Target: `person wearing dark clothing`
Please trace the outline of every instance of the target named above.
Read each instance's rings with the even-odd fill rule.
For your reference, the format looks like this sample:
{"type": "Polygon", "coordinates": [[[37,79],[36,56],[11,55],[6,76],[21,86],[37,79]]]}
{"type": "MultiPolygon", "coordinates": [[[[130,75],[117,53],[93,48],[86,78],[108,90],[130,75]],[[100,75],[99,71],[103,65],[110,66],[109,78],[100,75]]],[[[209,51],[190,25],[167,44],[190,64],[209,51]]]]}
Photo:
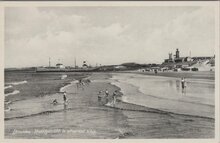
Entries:
{"type": "Polygon", "coordinates": [[[63,99],[65,103],[67,101],[66,92],[63,93],[63,99]]]}

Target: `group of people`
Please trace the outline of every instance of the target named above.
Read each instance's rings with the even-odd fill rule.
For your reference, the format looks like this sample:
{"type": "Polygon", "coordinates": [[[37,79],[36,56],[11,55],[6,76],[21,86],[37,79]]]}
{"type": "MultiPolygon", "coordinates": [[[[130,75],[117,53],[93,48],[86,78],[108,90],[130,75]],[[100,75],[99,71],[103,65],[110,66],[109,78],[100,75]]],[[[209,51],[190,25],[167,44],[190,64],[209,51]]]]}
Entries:
{"type": "Polygon", "coordinates": [[[114,106],[116,104],[116,100],[118,95],[118,91],[116,89],[112,94],[112,96],[110,96],[109,92],[106,88],[106,90],[102,91],[103,90],[99,91],[98,96],[98,101],[101,101],[102,99],[102,95],[104,95],[104,97],[103,97],[105,100],[105,104],[110,103],[111,102],[114,106]]]}
{"type": "MultiPolygon", "coordinates": [[[[67,96],[66,95],[66,91],[64,91],[63,94],[63,102],[65,106],[68,102],[67,96]]],[[[54,99],[52,103],[54,105],[58,104],[58,103],[57,99],[54,99]]]]}
{"type": "MultiPolygon", "coordinates": [[[[88,85],[91,83],[90,79],[82,79],[78,80],[78,84],[77,82],[76,85],[77,89],[81,87],[82,88],[84,89],[83,86],[88,85]]],[[[66,96],[66,91],[64,91],[63,94],[63,101],[64,105],[67,105],[68,103],[67,94],[66,96]]],[[[57,105],[58,103],[57,99],[54,99],[52,102],[53,105],[57,105]]]]}
{"type": "Polygon", "coordinates": [[[77,90],[79,88],[85,89],[83,88],[85,85],[89,85],[91,83],[90,79],[82,79],[78,80],[78,83],[76,83],[77,90]]]}

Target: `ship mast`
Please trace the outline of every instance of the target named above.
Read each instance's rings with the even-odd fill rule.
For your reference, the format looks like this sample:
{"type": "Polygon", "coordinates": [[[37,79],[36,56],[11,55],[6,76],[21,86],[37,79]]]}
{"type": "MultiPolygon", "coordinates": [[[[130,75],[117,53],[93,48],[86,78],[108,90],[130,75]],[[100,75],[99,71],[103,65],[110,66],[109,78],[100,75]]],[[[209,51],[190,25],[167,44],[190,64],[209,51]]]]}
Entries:
{"type": "Polygon", "coordinates": [[[50,57],[49,58],[49,68],[51,66],[50,57]]]}
{"type": "Polygon", "coordinates": [[[76,69],[76,58],[74,58],[75,67],[76,69]]]}

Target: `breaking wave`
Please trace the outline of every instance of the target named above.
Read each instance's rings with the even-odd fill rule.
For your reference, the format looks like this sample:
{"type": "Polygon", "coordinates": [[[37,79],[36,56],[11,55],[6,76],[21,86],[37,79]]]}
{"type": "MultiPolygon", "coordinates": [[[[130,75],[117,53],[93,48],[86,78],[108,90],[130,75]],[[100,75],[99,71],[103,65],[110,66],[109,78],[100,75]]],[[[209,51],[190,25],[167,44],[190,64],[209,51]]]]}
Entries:
{"type": "Polygon", "coordinates": [[[124,102],[123,101],[119,101],[123,104],[124,104],[142,107],[142,109],[137,109],[130,107],[132,108],[128,108],[113,106],[110,104],[105,104],[105,106],[110,108],[122,110],[129,111],[144,112],[150,113],[154,113],[168,115],[172,116],[173,115],[177,115],[187,117],[201,118],[206,119],[214,120],[214,118],[210,117],[203,116],[193,115],[178,113],[171,112],[167,111],[159,110],[161,109],[152,108],[136,104],[124,102]]]}
{"type": "Polygon", "coordinates": [[[10,120],[24,118],[28,117],[32,117],[42,115],[46,115],[54,113],[61,112],[69,110],[74,110],[77,108],[69,108],[65,109],[53,110],[44,111],[37,113],[24,115],[22,116],[8,117],[4,118],[5,121],[10,120]]]}
{"type": "Polygon", "coordinates": [[[11,85],[18,85],[27,83],[27,81],[20,81],[16,82],[14,82],[6,83],[10,86],[11,85]]]}
{"type": "MultiPolygon", "coordinates": [[[[107,108],[97,107],[89,107],[87,108],[98,110],[108,110],[108,108],[115,110],[115,109],[119,110],[130,111],[141,112],[150,113],[161,114],[171,116],[179,116],[186,117],[197,118],[201,118],[210,120],[214,121],[215,120],[214,118],[202,116],[192,115],[177,113],[166,111],[165,111],[158,109],[148,107],[126,102],[120,101],[120,105],[121,104],[129,105],[130,107],[131,108],[127,108],[118,106],[113,106],[110,104],[106,104],[102,107],[106,107],[107,108]],[[136,107],[138,108],[135,108],[136,107]]],[[[66,111],[71,110],[81,109],[79,108],[66,108],[68,109],[63,109],[53,110],[43,111],[38,113],[30,114],[22,116],[8,117],[4,118],[5,121],[16,119],[24,118],[28,117],[32,117],[42,115],[48,115],[54,113],[66,111]]]]}
{"type": "Polygon", "coordinates": [[[77,83],[77,81],[75,80],[70,83],[60,88],[59,92],[64,92],[66,88],[70,87],[71,85],[77,83]]]}
{"type": "Polygon", "coordinates": [[[62,75],[61,78],[62,81],[64,79],[67,78],[67,75],[62,75]]]}
{"type": "Polygon", "coordinates": [[[20,91],[18,90],[14,90],[13,92],[5,94],[5,96],[14,95],[20,93],[20,91]]]}
{"type": "Polygon", "coordinates": [[[9,86],[5,86],[4,89],[12,88],[14,86],[10,85],[9,86]]]}

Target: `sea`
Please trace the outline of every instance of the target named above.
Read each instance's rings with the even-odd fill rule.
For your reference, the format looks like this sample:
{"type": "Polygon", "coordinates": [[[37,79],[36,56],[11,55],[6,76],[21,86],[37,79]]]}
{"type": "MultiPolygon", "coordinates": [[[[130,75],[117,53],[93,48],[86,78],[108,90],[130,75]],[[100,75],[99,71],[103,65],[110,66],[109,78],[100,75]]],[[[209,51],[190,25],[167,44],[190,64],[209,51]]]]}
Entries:
{"type": "MultiPolygon", "coordinates": [[[[182,91],[181,87],[180,78],[136,74],[132,73],[93,73],[89,78],[91,77],[92,84],[81,89],[76,88],[77,79],[71,78],[70,84],[62,86],[59,90],[51,95],[39,96],[32,98],[16,100],[11,103],[7,101],[8,106],[12,109],[5,109],[5,138],[36,138],[40,139],[49,138],[57,138],[96,139],[141,138],[143,139],[150,138],[214,138],[215,102],[215,87],[214,80],[206,79],[202,79],[186,78],[186,90],[182,91]],[[106,107],[97,103],[97,95],[100,89],[109,89],[111,94],[112,86],[117,86],[123,95],[120,99],[123,102],[158,110],[168,114],[159,114],[135,111],[127,111],[106,107]],[[69,105],[67,107],[62,104],[63,100],[60,92],[67,91],[69,105]],[[50,103],[55,99],[60,103],[55,106],[50,103]]],[[[17,74],[7,74],[7,79],[5,83],[5,91],[12,88],[11,92],[5,94],[5,98],[31,94],[33,90],[42,90],[41,95],[47,85],[59,84],[63,81],[68,79],[71,75],[65,74],[33,75],[33,73],[17,74]],[[13,81],[15,75],[17,80],[13,81]],[[33,80],[33,77],[38,78],[33,80]]],[[[50,88],[52,91],[54,88],[50,88]]]]}
{"type": "Polygon", "coordinates": [[[215,117],[214,111],[215,107],[215,84],[214,80],[204,79],[185,79],[186,83],[186,88],[182,91],[181,82],[181,78],[168,77],[158,76],[153,76],[133,74],[114,74],[112,78],[112,84],[116,85],[116,86],[120,87],[122,94],[123,92],[122,100],[125,102],[131,103],[148,107],[158,109],[163,111],[170,112],[177,114],[191,115],[196,116],[206,117],[213,118],[215,117]]]}

